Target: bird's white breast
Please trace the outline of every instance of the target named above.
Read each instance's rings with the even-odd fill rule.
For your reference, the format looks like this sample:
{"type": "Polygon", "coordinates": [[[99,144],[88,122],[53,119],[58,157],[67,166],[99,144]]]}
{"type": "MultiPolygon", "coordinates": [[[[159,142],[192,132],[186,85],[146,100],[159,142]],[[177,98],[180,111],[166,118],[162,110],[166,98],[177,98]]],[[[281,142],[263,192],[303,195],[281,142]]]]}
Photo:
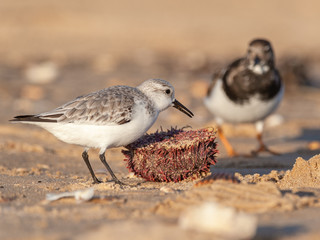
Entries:
{"type": "Polygon", "coordinates": [[[206,97],[204,101],[206,106],[209,110],[218,120],[232,123],[236,123],[255,122],[263,119],[273,112],[277,107],[282,99],[283,93],[283,87],[277,95],[273,98],[267,101],[259,99],[258,97],[253,97],[248,101],[242,104],[238,104],[230,100],[223,90],[222,81],[220,78],[216,83],[214,88],[209,96],[206,97]]]}

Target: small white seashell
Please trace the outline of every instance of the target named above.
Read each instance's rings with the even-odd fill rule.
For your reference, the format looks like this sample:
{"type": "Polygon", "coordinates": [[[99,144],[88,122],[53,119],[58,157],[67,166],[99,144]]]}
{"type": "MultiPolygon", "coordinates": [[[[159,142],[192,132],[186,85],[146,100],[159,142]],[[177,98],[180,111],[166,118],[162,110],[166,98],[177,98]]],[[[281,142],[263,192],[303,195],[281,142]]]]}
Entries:
{"type": "Polygon", "coordinates": [[[86,188],[88,189],[79,190],[71,192],[56,193],[58,194],[52,193],[46,194],[46,200],[49,201],[54,201],[58,200],[62,198],[73,197],[79,202],[84,201],[88,201],[93,198],[94,194],[94,188],[86,188]]]}

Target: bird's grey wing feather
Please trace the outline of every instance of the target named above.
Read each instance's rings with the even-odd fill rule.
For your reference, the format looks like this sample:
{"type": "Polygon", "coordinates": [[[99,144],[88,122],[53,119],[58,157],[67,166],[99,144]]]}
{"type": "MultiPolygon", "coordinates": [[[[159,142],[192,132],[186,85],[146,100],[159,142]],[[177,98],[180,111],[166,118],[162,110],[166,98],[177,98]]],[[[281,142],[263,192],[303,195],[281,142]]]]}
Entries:
{"type": "MultiPolygon", "coordinates": [[[[134,94],[128,94],[130,91],[138,91],[137,89],[120,86],[112,87],[83,96],[81,96],[55,109],[55,110],[37,115],[40,119],[47,119],[56,120],[57,122],[66,123],[91,124],[100,125],[117,125],[126,123],[131,121],[134,102],[134,94]]],[[[139,92],[135,93],[139,95],[139,92]]]]}

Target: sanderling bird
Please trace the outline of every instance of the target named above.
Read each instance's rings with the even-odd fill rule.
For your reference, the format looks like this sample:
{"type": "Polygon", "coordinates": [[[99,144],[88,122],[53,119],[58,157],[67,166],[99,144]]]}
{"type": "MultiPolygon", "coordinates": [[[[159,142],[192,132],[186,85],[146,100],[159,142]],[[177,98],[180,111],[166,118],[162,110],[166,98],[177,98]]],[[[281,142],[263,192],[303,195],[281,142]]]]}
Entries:
{"type": "Polygon", "coordinates": [[[215,75],[207,93],[204,103],[209,110],[215,117],[218,127],[218,133],[222,142],[226,149],[229,156],[233,156],[237,155],[232,147],[224,135],[221,126],[223,122],[238,123],[255,123],[259,145],[258,149],[251,152],[254,154],[265,151],[276,154],[265,146],[262,140],[262,134],[264,126],[264,119],[272,113],[278,106],[282,99],[284,90],[280,75],[275,66],[274,53],[270,42],[264,39],[254,39],[249,45],[246,56],[231,63],[226,69],[215,75]]]}
{"type": "Polygon", "coordinates": [[[95,175],[88,158],[88,151],[91,147],[100,149],[99,158],[109,172],[113,180],[118,184],[122,184],[115,175],[105,159],[105,151],[111,148],[125,146],[133,142],[142,136],[153,124],[156,120],[160,112],[172,106],[178,109],[190,117],[194,114],[174,98],[175,94],[174,87],[167,81],[160,79],[151,79],[145,81],[137,87],[123,86],[115,86],[111,87],[79,97],[51,111],[34,115],[23,115],[14,117],[11,121],[32,124],[39,126],[50,132],[59,139],[67,143],[80,145],[85,147],[82,156],[90,172],[94,183],[99,183],[101,182],[95,175]]]}

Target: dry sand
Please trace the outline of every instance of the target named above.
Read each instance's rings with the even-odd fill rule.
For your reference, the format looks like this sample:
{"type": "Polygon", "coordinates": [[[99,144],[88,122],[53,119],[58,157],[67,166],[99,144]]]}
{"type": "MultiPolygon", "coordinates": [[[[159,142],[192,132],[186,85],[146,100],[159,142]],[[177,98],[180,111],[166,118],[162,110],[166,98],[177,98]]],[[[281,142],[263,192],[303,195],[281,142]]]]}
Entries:
{"type": "MultiPolygon", "coordinates": [[[[2,56],[0,66],[0,239],[213,239],[221,239],[212,233],[182,229],[178,220],[188,209],[212,201],[255,216],[258,221],[255,239],[320,239],[320,89],[313,86],[320,85],[318,24],[320,20],[317,1],[302,3],[298,1],[267,1],[261,2],[247,1],[223,3],[219,1],[203,1],[203,4],[165,1],[161,4],[151,6],[149,1],[142,1],[133,6],[128,0],[123,3],[116,1],[69,1],[63,4],[56,1],[29,0],[23,3],[4,1],[0,4],[0,52],[2,56]],[[281,72],[286,83],[285,97],[274,118],[270,120],[264,135],[265,142],[274,150],[283,153],[277,157],[266,154],[252,158],[229,158],[218,140],[218,163],[210,168],[212,173],[235,174],[240,183],[218,180],[199,186],[194,186],[199,180],[190,179],[177,183],[156,183],[133,177],[126,168],[121,149],[112,149],[107,151],[106,157],[118,177],[134,187],[120,188],[112,183],[98,158],[98,153],[95,149],[89,152],[93,168],[99,172],[98,176],[104,183],[93,186],[89,173],[81,157],[82,148],[62,143],[45,131],[32,126],[7,123],[15,115],[47,111],[79,95],[117,84],[135,85],[148,78],[159,77],[169,80],[176,87],[176,98],[193,111],[196,116],[191,120],[173,108],[161,113],[158,120],[149,132],[161,128],[191,126],[196,129],[215,125],[202,103],[211,74],[230,60],[244,53],[247,42],[257,36],[265,36],[272,40],[281,72]],[[94,186],[94,197],[91,201],[78,203],[75,199],[66,198],[50,203],[45,201],[46,194],[85,189],[94,186]]],[[[248,153],[258,145],[254,139],[255,131],[252,125],[231,126],[226,124],[223,128],[236,149],[243,153],[248,153]]]]}

